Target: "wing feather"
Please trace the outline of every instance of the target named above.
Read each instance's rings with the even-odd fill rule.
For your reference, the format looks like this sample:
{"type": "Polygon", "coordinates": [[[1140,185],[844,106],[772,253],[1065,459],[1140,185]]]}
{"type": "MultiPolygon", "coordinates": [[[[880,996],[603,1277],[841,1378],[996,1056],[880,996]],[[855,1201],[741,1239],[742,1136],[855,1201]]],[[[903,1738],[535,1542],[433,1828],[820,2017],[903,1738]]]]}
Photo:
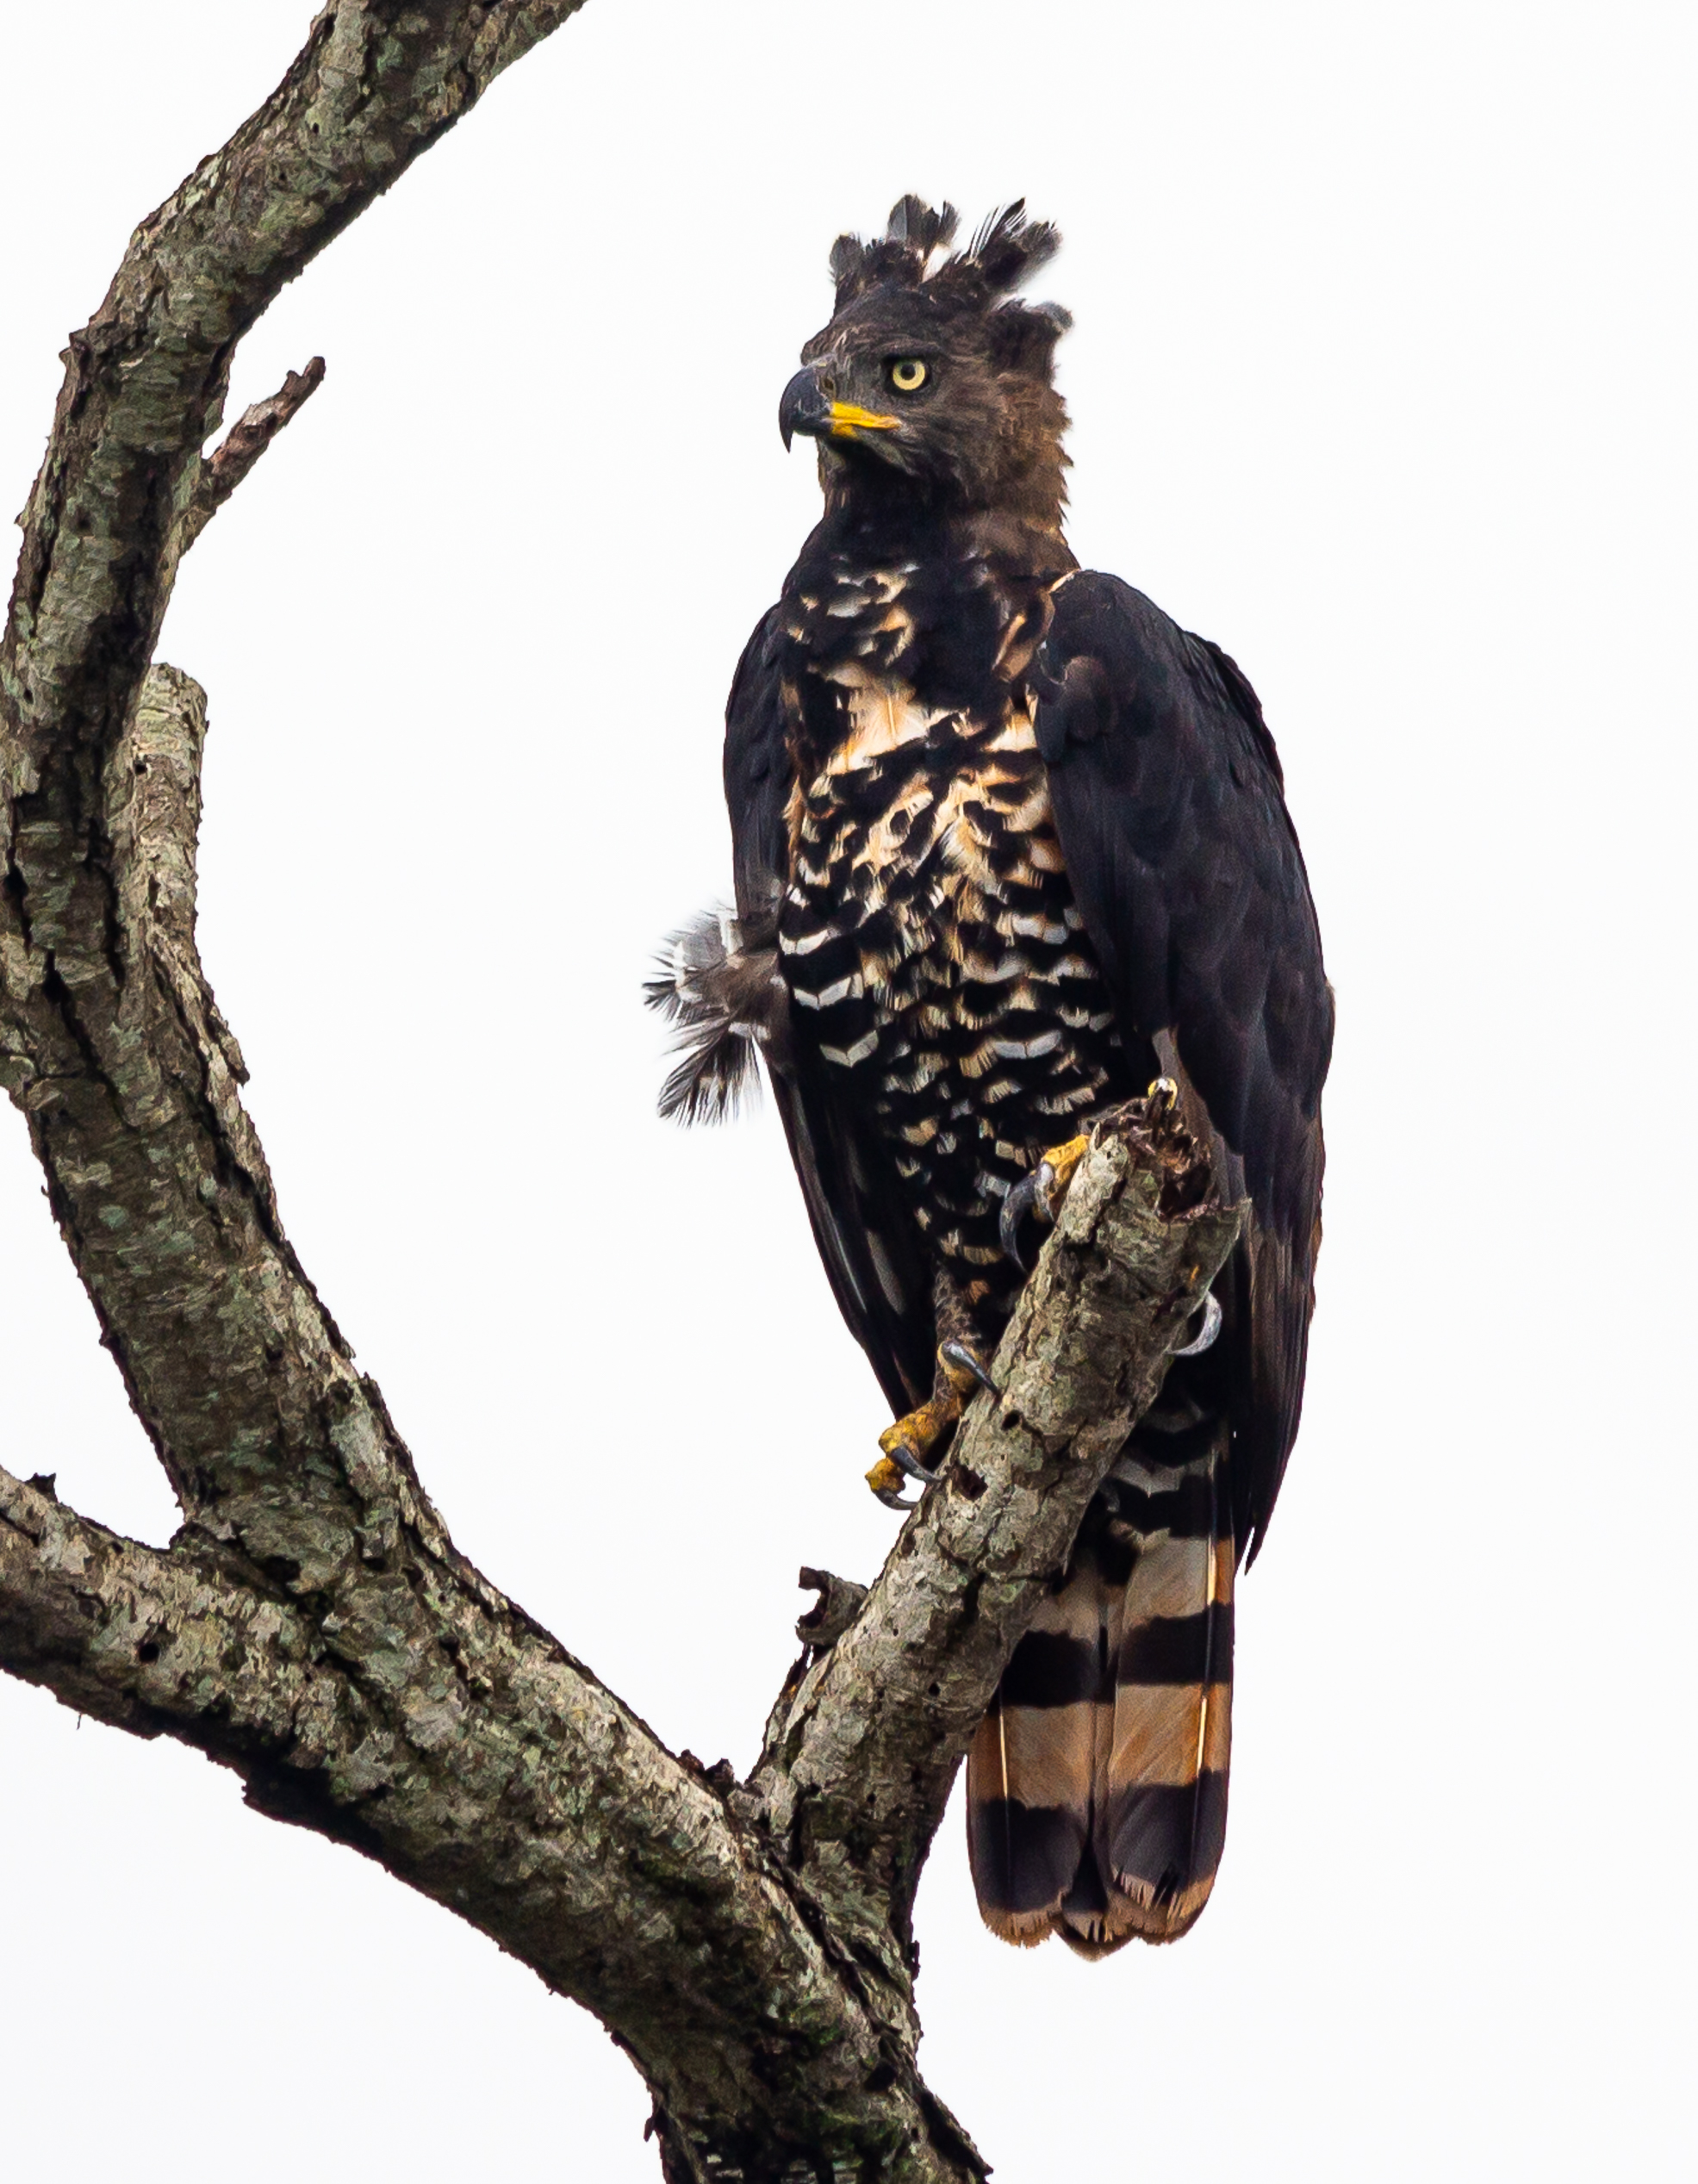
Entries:
{"type": "Polygon", "coordinates": [[[1251,1198],[1252,1223],[1222,1301],[1239,1364],[1232,1468],[1236,1538],[1260,1545],[1300,1416],[1323,1170],[1320,1102],[1333,1036],[1333,1009],[1303,861],[1284,802],[1280,763],[1253,689],[1228,656],[1180,629],[1141,594],[1110,576],[1080,571],[1057,588],[1054,621],[1036,661],[1038,744],[1048,764],[1056,827],[1074,896],[1113,990],[1123,1039],[1153,1047],[1215,1132],[1222,1185],[1251,1198]]]}
{"type": "MultiPolygon", "coordinates": [[[[935,1341],[930,1279],[913,1223],[899,1198],[894,1172],[826,1072],[799,1042],[783,1060],[766,1046],[770,1082],[823,1262],[844,1320],[866,1353],[895,1416],[910,1409],[930,1391],[935,1341]]],[[[727,706],[725,781],[733,838],[733,870],[739,920],[769,918],[781,893],[788,861],[786,809],[790,787],[780,664],[782,629],[774,607],[757,625],[738,663],[727,706]]]]}

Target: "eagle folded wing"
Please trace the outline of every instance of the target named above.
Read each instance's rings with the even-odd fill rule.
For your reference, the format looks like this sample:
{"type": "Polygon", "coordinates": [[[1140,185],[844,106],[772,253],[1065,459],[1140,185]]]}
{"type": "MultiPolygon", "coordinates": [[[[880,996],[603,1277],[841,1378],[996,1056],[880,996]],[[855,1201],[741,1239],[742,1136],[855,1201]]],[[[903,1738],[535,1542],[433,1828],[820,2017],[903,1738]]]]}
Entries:
{"type": "MultiPolygon", "coordinates": [[[[769,1079],[819,1251],[841,1312],[871,1363],[894,1416],[910,1409],[931,1387],[935,1345],[931,1275],[890,1163],[870,1137],[868,1117],[856,1114],[843,1090],[810,1055],[774,1038],[762,1043],[770,1064],[769,1079]]],[[[771,918],[789,863],[785,807],[789,791],[779,663],[781,628],[776,607],[759,622],[739,662],[728,701],[724,778],[733,837],[733,866],[739,922],[756,927],[771,918]]]]}
{"type": "Polygon", "coordinates": [[[1048,766],[1054,822],[1076,901],[1113,992],[1123,1038],[1142,1037],[1215,1134],[1225,1188],[1249,1196],[1252,1218],[1223,1305],[1231,1319],[1247,1313],[1251,1340],[1234,1346],[1249,1375],[1234,1399],[1233,1504],[1239,1548],[1260,1544],[1296,1432],[1301,1404],[1324,1163],[1319,1105],[1333,1038],[1333,1005],[1300,849],[1284,804],[1280,765],[1253,692],[1233,661],[1181,629],[1141,594],[1112,576],[1082,570],[1056,588],[1054,620],[1036,660],[1038,744],[1048,766]]]}

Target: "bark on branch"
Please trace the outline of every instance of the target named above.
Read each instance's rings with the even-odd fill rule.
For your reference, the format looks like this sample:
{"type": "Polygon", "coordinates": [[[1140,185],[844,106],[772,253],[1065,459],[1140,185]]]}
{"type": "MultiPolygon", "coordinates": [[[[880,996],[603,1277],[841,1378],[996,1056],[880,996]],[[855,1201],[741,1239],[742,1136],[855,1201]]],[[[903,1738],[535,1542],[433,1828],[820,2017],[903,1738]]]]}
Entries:
{"type": "Polygon", "coordinates": [[[984,2164],[917,2075],[909,1918],[915,1882],[970,1730],[1187,1315],[1231,1246],[1237,1216],[1208,1200],[1204,1166],[1180,1131],[1130,1113],[1100,1132],[994,1366],[1001,1396],[974,1403],[944,1477],[908,1521],[877,1584],[808,1632],[811,1663],[781,1698],[759,1767],[743,1786],[668,1752],[639,1719],[457,1552],[418,1481],[409,1453],[289,1244],[262,1149],[241,1101],[241,1053],[215,1005],[195,943],[195,861],[206,700],[189,676],[148,663],[181,552],[312,387],[296,376],[203,464],[236,342],[280,287],[577,2],[467,7],[337,0],[274,96],[138,231],[100,314],[73,341],[48,456],[30,501],[0,673],[0,1077],[26,1113],[55,1216],[185,1519],[168,1551],[128,1543],[59,1505],[47,1484],[0,1476],[0,1664],[118,1728],[180,1738],[239,1773],[255,1807],[358,1848],[485,1932],[609,2025],[651,2085],[669,2178],[974,2180],[984,2164]]]}
{"type": "Polygon", "coordinates": [[[253,1586],[251,1572],[233,1567],[215,1542],[190,1540],[163,1553],[123,1539],[61,1505],[48,1478],[22,1481],[0,1470],[0,1657],[12,1673],[47,1687],[78,1711],[147,1738],[164,1733],[193,1744],[196,1719],[221,1713],[227,1694],[239,1693],[250,1737],[279,1739],[315,1708],[313,1631],[282,1594],[253,1586]]]}
{"type": "Polygon", "coordinates": [[[278,393],[248,408],[210,458],[204,460],[195,491],[183,520],[179,558],[196,539],[212,516],[245,479],[271,443],[322,383],[326,368],[323,357],[314,357],[302,373],[289,372],[278,393]]]}

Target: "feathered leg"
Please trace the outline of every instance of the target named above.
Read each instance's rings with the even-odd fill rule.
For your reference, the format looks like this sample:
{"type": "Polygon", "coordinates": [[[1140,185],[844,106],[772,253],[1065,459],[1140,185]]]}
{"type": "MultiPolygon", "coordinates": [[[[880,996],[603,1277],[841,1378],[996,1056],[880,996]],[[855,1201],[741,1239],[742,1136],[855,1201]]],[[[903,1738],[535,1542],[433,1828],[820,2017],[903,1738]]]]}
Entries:
{"type": "Polygon", "coordinates": [[[946,1267],[939,1264],[933,1275],[934,1326],[939,1339],[931,1397],[898,1419],[880,1435],[880,1459],[866,1474],[868,1484],[886,1505],[901,1510],[917,1505],[903,1498],[901,1490],[905,1478],[930,1483],[937,1476],[931,1467],[945,1450],[967,1401],[980,1388],[997,1391],[980,1352],[982,1332],[973,1289],[959,1285],[946,1267]]]}

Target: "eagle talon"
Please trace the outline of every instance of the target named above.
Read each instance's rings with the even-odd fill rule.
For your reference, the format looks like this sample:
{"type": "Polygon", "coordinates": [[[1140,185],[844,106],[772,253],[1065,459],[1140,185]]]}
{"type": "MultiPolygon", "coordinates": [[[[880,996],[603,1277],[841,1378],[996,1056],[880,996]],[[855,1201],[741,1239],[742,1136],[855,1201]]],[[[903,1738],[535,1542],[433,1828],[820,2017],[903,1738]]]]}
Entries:
{"type": "Polygon", "coordinates": [[[924,1460],[943,1445],[948,1434],[961,1417],[966,1400],[981,1385],[995,1390],[987,1370],[967,1343],[953,1336],[939,1346],[933,1396],[885,1429],[879,1437],[880,1460],[865,1475],[875,1496],[891,1508],[913,1508],[916,1503],[894,1497],[905,1478],[930,1486],[939,1475],[924,1460]]]}
{"type": "Polygon", "coordinates": [[[935,1483],[938,1474],[925,1466],[905,1440],[897,1437],[901,1428],[894,1427],[880,1436],[880,1445],[883,1453],[880,1465],[874,1470],[882,1474],[887,1466],[893,1467],[903,1478],[914,1479],[924,1484],[935,1483]]]}
{"type": "Polygon", "coordinates": [[[940,1345],[938,1355],[957,1394],[965,1398],[973,1384],[994,1395],[1000,1392],[984,1362],[967,1342],[953,1338],[940,1345]]]}
{"type": "Polygon", "coordinates": [[[1018,1249],[1018,1232],[1021,1223],[1034,1208],[1037,1187],[1037,1175],[1029,1173],[1008,1192],[1004,1199],[998,1222],[998,1234],[1003,1251],[1023,1274],[1030,1271],[1018,1249]]]}
{"type": "Polygon", "coordinates": [[[1023,1273],[1029,1271],[1017,1248],[1018,1228],[1029,1212],[1036,1215],[1048,1225],[1053,1225],[1074,1174],[1091,1143],[1088,1135],[1082,1134],[1057,1147],[1049,1148],[1041,1157],[1037,1168],[1012,1188],[1005,1197],[998,1223],[999,1239],[1004,1253],[1023,1273]]]}
{"type": "Polygon", "coordinates": [[[905,1475],[899,1463],[892,1456],[883,1456],[866,1474],[867,1481],[877,1498],[886,1506],[893,1509],[906,1510],[919,1507],[919,1497],[907,1498],[900,1491],[905,1475]]]}
{"type": "Polygon", "coordinates": [[[1169,1353],[1172,1358],[1186,1358],[1201,1354],[1212,1347],[1220,1333],[1222,1319],[1222,1307],[1211,1290],[1205,1297],[1203,1304],[1203,1322],[1201,1329],[1192,1341],[1169,1353]]]}

